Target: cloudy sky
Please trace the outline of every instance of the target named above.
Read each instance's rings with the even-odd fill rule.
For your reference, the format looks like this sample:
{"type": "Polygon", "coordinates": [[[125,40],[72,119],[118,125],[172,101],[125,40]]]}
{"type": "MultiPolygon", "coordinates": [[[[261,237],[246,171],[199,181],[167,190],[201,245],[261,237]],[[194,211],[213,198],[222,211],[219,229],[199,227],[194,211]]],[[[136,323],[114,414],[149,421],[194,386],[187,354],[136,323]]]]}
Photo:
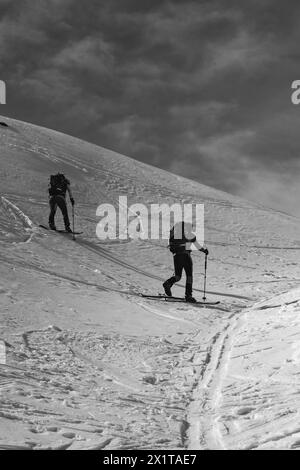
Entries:
{"type": "Polygon", "coordinates": [[[281,0],[123,0],[0,0],[0,78],[7,82],[7,105],[1,105],[0,113],[62,131],[209,185],[293,214],[300,217],[300,191],[299,186],[300,164],[300,107],[291,103],[291,83],[300,77],[300,2],[296,0],[285,2],[281,0]]]}

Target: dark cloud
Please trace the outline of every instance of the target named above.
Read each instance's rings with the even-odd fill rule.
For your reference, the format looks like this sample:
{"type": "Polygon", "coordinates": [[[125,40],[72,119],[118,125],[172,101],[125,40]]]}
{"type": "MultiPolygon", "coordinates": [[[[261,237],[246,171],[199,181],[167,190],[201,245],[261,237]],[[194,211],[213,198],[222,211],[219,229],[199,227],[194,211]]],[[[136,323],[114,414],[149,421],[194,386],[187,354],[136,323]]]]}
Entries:
{"type": "Polygon", "coordinates": [[[0,60],[2,75],[8,86],[8,103],[4,109],[9,115],[75,135],[157,166],[194,178],[203,183],[260,201],[300,215],[297,201],[299,170],[298,158],[300,108],[291,105],[291,82],[299,78],[297,49],[300,37],[299,2],[291,1],[282,6],[282,0],[253,0],[249,2],[234,0],[180,1],[112,0],[108,1],[90,0],[84,4],[74,0],[27,0],[15,2],[1,0],[0,5],[0,60]],[[290,195],[277,197],[287,183],[290,195]]]}

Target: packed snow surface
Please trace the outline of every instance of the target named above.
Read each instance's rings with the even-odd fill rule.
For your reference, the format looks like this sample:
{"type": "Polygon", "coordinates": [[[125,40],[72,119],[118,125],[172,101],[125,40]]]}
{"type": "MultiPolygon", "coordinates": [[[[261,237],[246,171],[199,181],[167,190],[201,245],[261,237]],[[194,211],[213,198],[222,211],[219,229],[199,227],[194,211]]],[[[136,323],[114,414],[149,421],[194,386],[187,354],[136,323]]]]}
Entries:
{"type": "MultiPolygon", "coordinates": [[[[300,447],[300,273],[299,269],[300,237],[299,219],[268,209],[150,166],[58,132],[2,117],[9,127],[1,127],[0,186],[0,449],[296,449],[300,447]],[[100,241],[96,236],[96,208],[102,203],[116,204],[120,195],[128,195],[128,203],[205,203],[205,242],[210,251],[207,276],[208,300],[221,302],[212,307],[140,298],[139,293],[155,294],[162,291],[161,283],[173,273],[172,258],[165,240],[100,241]],[[56,234],[38,227],[48,222],[47,186],[49,174],[62,171],[70,178],[76,205],[76,229],[83,232],[74,243],[69,235],[56,234]]],[[[194,253],[194,295],[201,301],[203,284],[204,258],[202,253],[194,253]]],[[[183,282],[172,290],[175,295],[184,295],[183,282]]],[[[63,228],[62,219],[58,213],[56,226],[63,228]]]]}

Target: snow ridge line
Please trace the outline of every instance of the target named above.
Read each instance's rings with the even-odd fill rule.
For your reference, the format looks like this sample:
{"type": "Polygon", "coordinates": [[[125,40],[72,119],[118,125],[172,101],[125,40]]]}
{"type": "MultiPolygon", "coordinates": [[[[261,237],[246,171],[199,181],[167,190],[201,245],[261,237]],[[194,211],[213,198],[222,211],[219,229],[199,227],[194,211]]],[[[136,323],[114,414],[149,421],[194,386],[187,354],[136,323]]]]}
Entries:
{"type": "Polygon", "coordinates": [[[188,324],[197,325],[195,322],[188,320],[184,318],[173,316],[169,314],[165,313],[163,313],[163,311],[155,309],[147,305],[140,302],[136,302],[134,303],[140,306],[145,310],[153,314],[163,317],[173,320],[186,323],[188,324]]]}
{"type": "Polygon", "coordinates": [[[240,328],[241,319],[237,320],[237,314],[235,314],[232,321],[228,322],[221,332],[216,333],[213,337],[207,352],[204,368],[200,375],[198,385],[195,389],[193,395],[193,400],[190,405],[188,414],[189,428],[187,446],[189,450],[217,450],[226,449],[221,430],[220,416],[218,414],[218,408],[222,399],[222,384],[227,374],[234,338],[233,332],[240,328]]]}
{"type": "Polygon", "coordinates": [[[0,206],[2,203],[2,206],[11,213],[16,220],[20,220],[26,232],[31,232],[27,239],[21,243],[30,243],[34,235],[37,231],[37,229],[31,219],[25,214],[14,204],[2,195],[0,198],[0,206]]]}
{"type": "Polygon", "coordinates": [[[1,202],[6,209],[10,209],[16,217],[17,216],[23,223],[23,225],[29,229],[33,230],[35,227],[34,223],[32,222],[30,218],[26,215],[15,205],[3,196],[1,196],[1,202]]]}

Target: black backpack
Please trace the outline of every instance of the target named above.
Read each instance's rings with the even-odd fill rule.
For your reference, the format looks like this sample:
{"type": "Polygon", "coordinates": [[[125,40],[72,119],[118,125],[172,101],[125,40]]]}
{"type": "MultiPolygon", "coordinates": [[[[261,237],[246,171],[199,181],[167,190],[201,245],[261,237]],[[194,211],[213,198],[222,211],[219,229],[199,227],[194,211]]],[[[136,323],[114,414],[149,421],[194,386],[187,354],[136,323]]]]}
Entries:
{"type": "Polygon", "coordinates": [[[180,253],[185,251],[185,243],[184,236],[183,234],[181,239],[177,238],[174,237],[175,227],[175,226],[171,229],[169,239],[169,250],[174,254],[180,253]]]}
{"type": "Polygon", "coordinates": [[[67,190],[67,186],[70,184],[69,180],[62,174],[58,173],[50,176],[50,183],[48,191],[50,196],[60,195],[65,196],[67,190]]]}
{"type": "Polygon", "coordinates": [[[187,238],[186,235],[185,230],[186,226],[185,222],[181,222],[181,223],[174,225],[170,232],[169,243],[169,248],[172,254],[182,253],[186,252],[186,243],[189,242],[195,242],[196,240],[196,236],[188,230],[188,234],[192,236],[187,238]],[[175,234],[177,235],[175,238],[175,234]]]}

